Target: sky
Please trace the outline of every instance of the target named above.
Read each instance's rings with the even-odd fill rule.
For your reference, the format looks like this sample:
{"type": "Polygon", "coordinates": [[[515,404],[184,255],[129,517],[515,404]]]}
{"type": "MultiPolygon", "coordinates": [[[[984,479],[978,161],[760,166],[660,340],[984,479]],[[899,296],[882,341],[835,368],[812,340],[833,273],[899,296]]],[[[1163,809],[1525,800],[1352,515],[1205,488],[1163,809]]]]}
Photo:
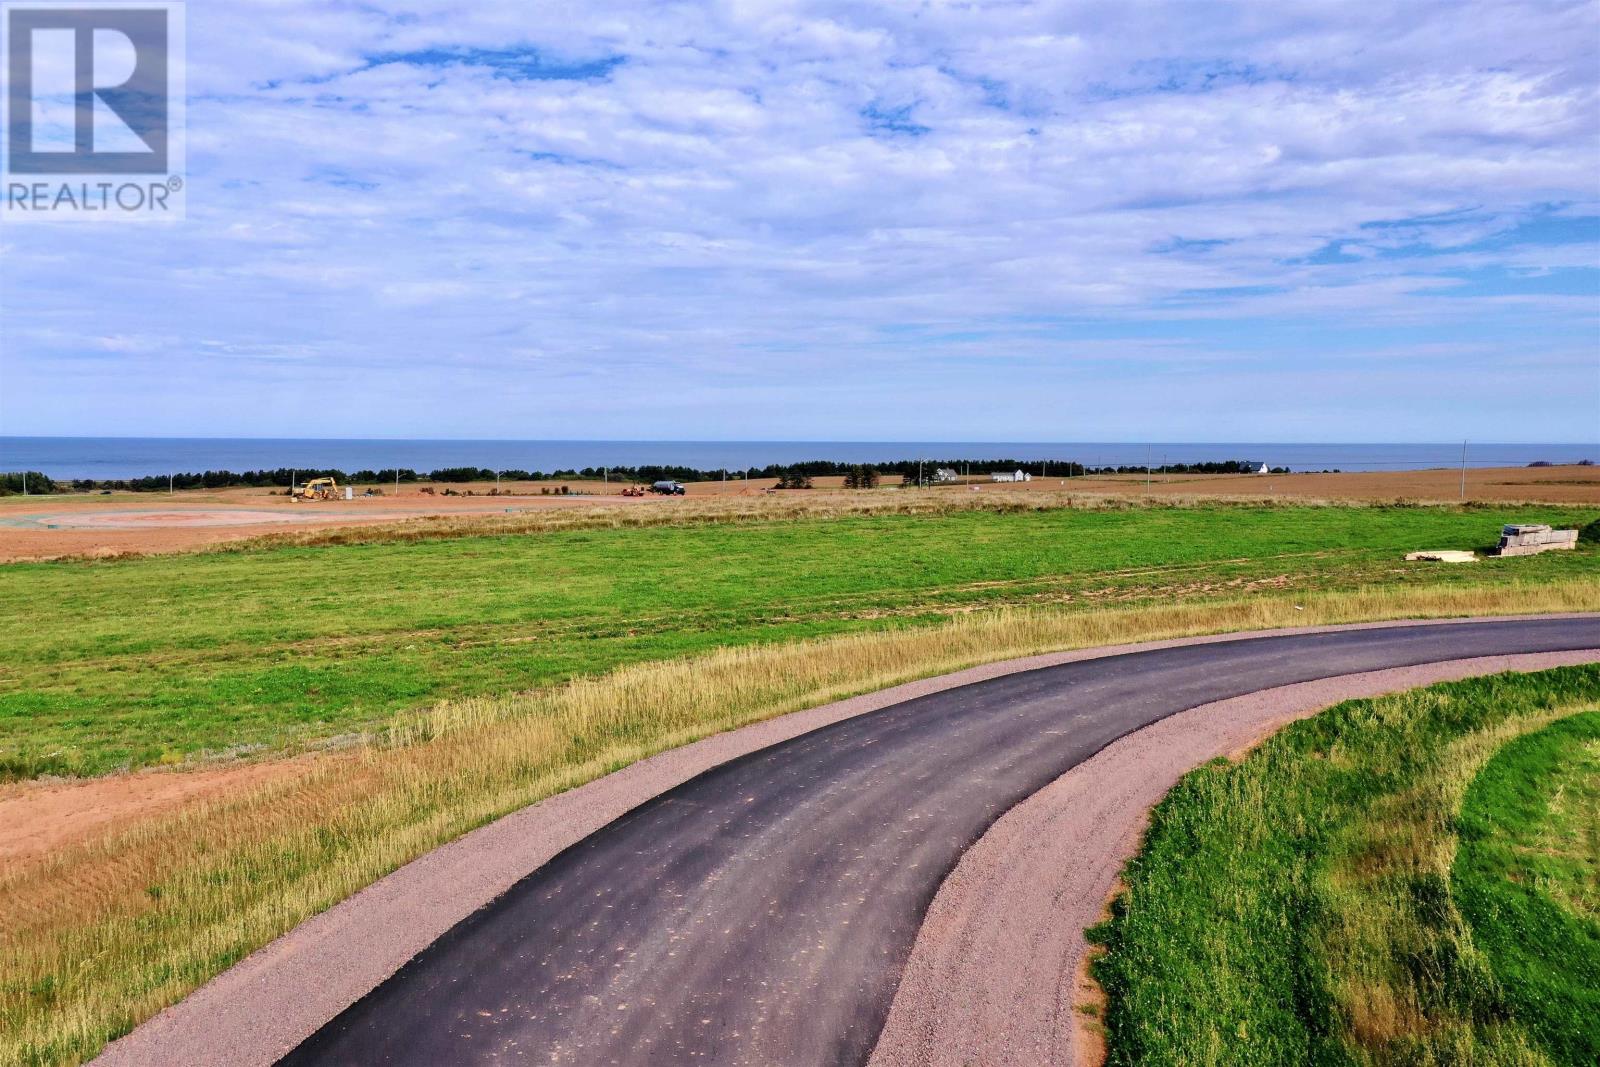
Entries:
{"type": "Polygon", "coordinates": [[[187,5],[188,218],[181,223],[0,225],[0,433],[13,435],[877,440],[1500,441],[1595,442],[1600,436],[1600,9],[1590,2],[1194,3],[537,2],[410,3],[194,0],[187,5]]]}

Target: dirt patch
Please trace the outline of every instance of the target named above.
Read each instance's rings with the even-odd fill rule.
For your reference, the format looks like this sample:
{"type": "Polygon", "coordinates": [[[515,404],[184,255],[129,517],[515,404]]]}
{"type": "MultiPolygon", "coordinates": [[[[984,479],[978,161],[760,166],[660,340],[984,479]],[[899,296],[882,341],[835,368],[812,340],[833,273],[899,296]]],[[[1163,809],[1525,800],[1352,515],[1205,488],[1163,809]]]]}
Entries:
{"type": "Polygon", "coordinates": [[[1303,716],[1296,712],[1276,719],[1262,721],[1241,735],[1233,746],[1220,755],[1230,763],[1238,763],[1285,726],[1303,716]]]}
{"type": "Polygon", "coordinates": [[[367,526],[423,518],[442,518],[602,506],[635,506],[663,498],[627,498],[618,491],[594,495],[544,496],[533,493],[488,497],[486,489],[475,490],[473,496],[426,495],[413,490],[381,497],[302,503],[254,489],[182,492],[158,497],[160,504],[151,503],[151,495],[124,495],[107,499],[94,496],[12,497],[0,507],[0,562],[174,553],[292,531],[367,526]]]}
{"type": "MultiPolygon", "coordinates": [[[[1074,1009],[1077,1013],[1076,1028],[1079,1039],[1076,1067],[1103,1067],[1109,1057],[1108,1031],[1105,1024],[1109,996],[1093,975],[1094,962],[1106,952],[1103,946],[1090,945],[1082,956],[1074,972],[1074,1009]]],[[[1110,921],[1114,901],[1126,889],[1120,875],[1103,901],[1096,923],[1110,921]]]]}
{"type": "MultiPolygon", "coordinates": [[[[1035,468],[1033,480],[1022,483],[992,483],[986,475],[973,474],[964,482],[934,487],[939,493],[1056,493],[1064,491],[1087,496],[1160,497],[1215,496],[1244,499],[1327,500],[1387,502],[1401,499],[1453,503],[1461,499],[1460,468],[1439,468],[1430,470],[1259,475],[1153,474],[1148,481],[1142,473],[1064,478],[1058,472],[1042,476],[1035,468]]],[[[1539,501],[1551,503],[1600,503],[1600,467],[1567,466],[1544,468],[1474,468],[1467,471],[1465,499],[1483,501],[1539,501]]],[[[689,495],[745,494],[764,491],[776,483],[771,478],[748,482],[690,483],[689,495]]],[[[816,492],[842,488],[842,476],[813,478],[816,492]]],[[[885,475],[882,484],[887,487],[899,485],[899,475],[885,475]]],[[[806,495],[799,491],[783,491],[774,496],[806,495]]]]}
{"type": "Polygon", "coordinates": [[[151,817],[305,773],[311,767],[309,758],[300,758],[191,770],[154,770],[82,780],[36,781],[0,786],[0,872],[52,851],[68,848],[151,817]]]}
{"type": "Polygon", "coordinates": [[[242,526],[283,523],[296,524],[340,521],[337,515],[297,514],[291,512],[237,509],[220,510],[173,509],[169,510],[91,510],[45,514],[33,518],[34,523],[47,529],[151,529],[166,528],[183,529],[199,527],[242,526]]]}
{"type": "MultiPolygon", "coordinates": [[[[1143,474],[1099,475],[1068,479],[1052,476],[1002,488],[1027,492],[1071,491],[1077,493],[1142,498],[1209,496],[1237,499],[1315,500],[1365,502],[1409,501],[1455,503],[1463,500],[1460,469],[1440,468],[1431,470],[1374,472],[1218,475],[1154,474],[1147,483],[1143,474]]],[[[1538,501],[1548,503],[1600,504],[1600,467],[1573,466],[1544,468],[1477,468],[1466,471],[1465,501],[1538,501]]]]}

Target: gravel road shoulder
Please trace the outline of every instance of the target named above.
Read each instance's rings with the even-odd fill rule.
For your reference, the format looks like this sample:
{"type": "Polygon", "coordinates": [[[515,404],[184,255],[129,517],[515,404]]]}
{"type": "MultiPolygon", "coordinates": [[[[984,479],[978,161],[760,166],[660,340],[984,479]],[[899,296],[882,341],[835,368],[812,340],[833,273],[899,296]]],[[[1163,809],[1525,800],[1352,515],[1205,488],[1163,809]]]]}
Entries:
{"type": "MultiPolygon", "coordinates": [[[[414,861],[271,943],[108,1047],[96,1062],[106,1064],[269,1065],[392,974],[416,953],[549,859],[642,803],[724,762],[835,722],[916,697],[1020,671],[1148,649],[1284,634],[1367,628],[1390,623],[1271,631],[1079,650],[989,664],[876,692],[734,730],[648,759],[503,818],[414,861]]],[[[974,982],[991,983],[995,974],[1037,973],[1051,958],[1067,968],[1060,984],[1006,985],[1034,996],[1054,988],[1071,1001],[1071,946],[1082,938],[1075,912],[1052,918],[1018,960],[1004,936],[993,950],[970,914],[973,899],[959,888],[985,869],[963,861],[941,891],[914,954],[877,1055],[882,1063],[961,1062],[925,1039],[930,1027],[950,1030],[954,1020],[928,1020],[929,1010],[947,1010],[974,982]],[[957,953],[938,931],[950,929],[973,948],[957,953]],[[910,1058],[919,1047],[932,1059],[910,1058]]],[[[970,1005],[985,1033],[1011,1034],[994,1047],[1037,1048],[1045,1030],[1061,1042],[1060,1016],[1071,1017],[1071,1003],[1050,1005],[1043,1024],[1023,1020],[1041,1012],[1007,1000],[998,987],[970,1005]]],[[[1097,911],[1116,870],[1134,843],[1143,813],[1167,786],[1139,793],[1109,810],[1132,820],[1120,828],[1110,827],[1093,843],[1110,851],[1098,860],[1084,906],[1097,911]]],[[[997,823],[968,854],[969,858],[998,848],[1014,815],[1035,805],[1037,796],[997,823]]],[[[999,907],[991,896],[986,907],[1023,916],[1040,914],[1029,896],[999,907]]],[[[1125,739],[1141,751],[1162,746],[1164,734],[1142,741],[1163,723],[1125,739]]],[[[1054,852],[1056,863],[1084,862],[1088,852],[1054,852]]],[[[1175,756],[1170,781],[1207,755],[1186,762],[1175,756]]],[[[1141,786],[1158,772],[1134,766],[1141,786]]],[[[1062,788],[1069,775],[1044,792],[1054,795],[1062,788]]],[[[1023,857],[1049,866],[1050,857],[1023,857]]],[[[1049,1062],[1006,1058],[992,1062],[1049,1062]]],[[[1228,751],[1235,741],[1205,752],[1228,751]]],[[[1017,880],[1001,879],[1010,893],[1017,880]]],[[[1195,711],[1175,718],[1192,721],[1195,711]]]]}

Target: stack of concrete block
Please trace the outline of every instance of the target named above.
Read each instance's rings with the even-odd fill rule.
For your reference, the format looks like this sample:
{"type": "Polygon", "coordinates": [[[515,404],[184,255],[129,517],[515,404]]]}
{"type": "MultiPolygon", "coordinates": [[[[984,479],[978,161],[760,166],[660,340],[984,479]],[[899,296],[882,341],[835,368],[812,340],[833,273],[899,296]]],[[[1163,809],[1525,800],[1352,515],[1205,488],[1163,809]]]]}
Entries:
{"type": "Polygon", "coordinates": [[[1530,555],[1552,550],[1570,550],[1576,548],[1578,533],[1577,529],[1563,530],[1553,530],[1550,526],[1541,524],[1505,524],[1496,554],[1503,556],[1513,556],[1530,555]]]}

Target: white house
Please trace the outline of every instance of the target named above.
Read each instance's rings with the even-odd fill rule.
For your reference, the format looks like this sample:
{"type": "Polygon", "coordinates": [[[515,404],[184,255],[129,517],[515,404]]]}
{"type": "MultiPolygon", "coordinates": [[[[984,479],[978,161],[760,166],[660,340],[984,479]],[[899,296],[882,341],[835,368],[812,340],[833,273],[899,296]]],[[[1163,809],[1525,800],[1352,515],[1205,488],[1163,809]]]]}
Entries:
{"type": "Polygon", "coordinates": [[[932,479],[933,483],[953,483],[960,480],[960,476],[956,470],[948,468],[939,468],[934,471],[932,479]]]}
{"type": "Polygon", "coordinates": [[[1266,463],[1262,463],[1258,470],[1255,472],[1258,474],[1266,474],[1270,473],[1269,467],[1266,463]]]}
{"type": "Polygon", "coordinates": [[[1021,470],[1011,472],[997,472],[991,473],[991,481],[998,483],[1025,482],[1031,481],[1032,474],[1021,470]]]}

